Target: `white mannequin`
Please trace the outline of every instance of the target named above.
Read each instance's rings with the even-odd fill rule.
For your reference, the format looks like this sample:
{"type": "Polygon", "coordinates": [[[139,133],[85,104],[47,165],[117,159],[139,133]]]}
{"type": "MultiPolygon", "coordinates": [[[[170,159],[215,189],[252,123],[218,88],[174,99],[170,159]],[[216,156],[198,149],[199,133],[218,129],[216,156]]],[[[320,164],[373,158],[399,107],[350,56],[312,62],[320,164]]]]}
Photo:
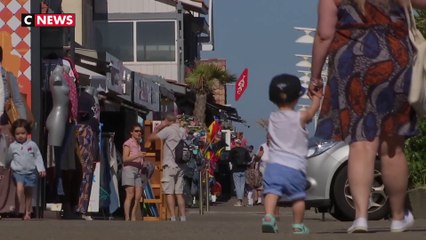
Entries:
{"type": "Polygon", "coordinates": [[[65,133],[65,128],[68,118],[69,92],[69,88],[66,82],[63,77],[63,73],[64,69],[61,65],[57,65],[50,75],[49,81],[50,89],[52,94],[53,106],[51,111],[46,121],[46,125],[48,132],[48,145],[55,146],[61,146],[65,133]]]}

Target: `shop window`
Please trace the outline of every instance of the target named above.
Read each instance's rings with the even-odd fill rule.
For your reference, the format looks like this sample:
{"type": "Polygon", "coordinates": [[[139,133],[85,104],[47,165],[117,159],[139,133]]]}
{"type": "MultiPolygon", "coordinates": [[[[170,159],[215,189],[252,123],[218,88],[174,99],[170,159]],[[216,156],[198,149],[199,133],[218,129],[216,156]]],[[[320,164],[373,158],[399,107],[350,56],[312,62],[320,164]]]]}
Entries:
{"type": "Polygon", "coordinates": [[[96,22],[95,27],[96,45],[98,50],[108,52],[123,61],[134,61],[134,53],[133,30],[133,22],[96,22]]]}
{"type": "Polygon", "coordinates": [[[136,61],[175,61],[176,51],[176,46],[175,21],[159,21],[157,22],[137,22],[136,24],[137,44],[136,42],[137,52],[137,57],[136,61]]]}

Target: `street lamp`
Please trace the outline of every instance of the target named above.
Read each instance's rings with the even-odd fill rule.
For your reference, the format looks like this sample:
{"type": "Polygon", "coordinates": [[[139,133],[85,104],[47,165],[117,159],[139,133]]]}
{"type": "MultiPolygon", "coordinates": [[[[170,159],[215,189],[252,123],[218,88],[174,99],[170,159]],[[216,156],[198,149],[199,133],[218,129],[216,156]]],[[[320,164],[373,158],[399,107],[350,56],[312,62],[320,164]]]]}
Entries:
{"type": "MultiPolygon", "coordinates": [[[[295,54],[295,56],[300,58],[302,59],[298,62],[296,64],[297,67],[307,68],[308,69],[301,70],[297,70],[298,72],[304,74],[299,78],[303,87],[308,88],[310,80],[310,72],[312,64],[311,63],[312,56],[311,55],[301,54],[295,54]]],[[[295,30],[302,31],[304,32],[304,35],[300,37],[295,40],[296,43],[307,44],[313,44],[314,40],[314,38],[311,34],[311,33],[316,31],[316,28],[294,27],[295,30]]],[[[300,98],[305,99],[297,106],[302,110],[306,109],[309,105],[306,104],[306,100],[309,100],[309,97],[307,95],[307,90],[306,93],[300,98]]],[[[315,114],[314,119],[314,128],[315,130],[317,124],[318,114],[315,114]]]]}
{"type": "Polygon", "coordinates": [[[302,31],[306,34],[296,39],[295,43],[301,43],[312,44],[314,40],[314,38],[310,33],[314,32],[317,30],[314,28],[296,27],[293,28],[300,31],[302,31]]]}
{"type": "Polygon", "coordinates": [[[313,57],[311,55],[297,54],[294,55],[297,57],[299,57],[303,60],[300,60],[300,61],[296,63],[296,66],[300,67],[311,68],[311,60],[309,60],[313,57]]]}
{"type": "Polygon", "coordinates": [[[302,70],[296,70],[300,73],[303,73],[303,75],[299,78],[302,83],[302,86],[306,88],[308,87],[310,80],[310,71],[302,70]]]}

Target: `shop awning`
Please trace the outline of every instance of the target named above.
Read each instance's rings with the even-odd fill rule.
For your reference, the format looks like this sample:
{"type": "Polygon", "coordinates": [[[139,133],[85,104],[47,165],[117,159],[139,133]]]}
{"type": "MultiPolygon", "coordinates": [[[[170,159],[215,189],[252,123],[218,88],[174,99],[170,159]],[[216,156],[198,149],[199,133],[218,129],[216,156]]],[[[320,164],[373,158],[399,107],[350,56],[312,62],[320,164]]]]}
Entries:
{"type": "Polygon", "coordinates": [[[175,93],[184,95],[187,94],[187,90],[188,88],[186,84],[179,83],[175,81],[171,80],[166,80],[171,86],[172,91],[175,93]]]}
{"type": "Polygon", "coordinates": [[[79,78],[80,84],[80,85],[85,86],[90,86],[94,87],[100,92],[105,92],[107,91],[106,84],[106,76],[102,75],[84,67],[77,65],[75,65],[76,69],[79,74],[80,80],[79,78]]]}
{"type": "Polygon", "coordinates": [[[238,113],[237,109],[232,107],[214,103],[210,102],[207,102],[207,107],[214,111],[217,114],[215,115],[220,115],[221,119],[225,118],[231,121],[243,123],[246,123],[246,121],[239,116],[238,113]]]}
{"type": "Polygon", "coordinates": [[[183,95],[187,93],[186,91],[186,87],[173,83],[173,84],[163,78],[159,77],[153,79],[160,87],[160,91],[161,95],[162,95],[169,98],[173,100],[175,100],[174,93],[181,94],[183,95]]]}
{"type": "Polygon", "coordinates": [[[208,7],[204,2],[204,0],[155,0],[172,6],[175,6],[179,3],[177,2],[181,2],[184,9],[186,10],[198,12],[203,14],[207,14],[208,12],[208,7]]]}

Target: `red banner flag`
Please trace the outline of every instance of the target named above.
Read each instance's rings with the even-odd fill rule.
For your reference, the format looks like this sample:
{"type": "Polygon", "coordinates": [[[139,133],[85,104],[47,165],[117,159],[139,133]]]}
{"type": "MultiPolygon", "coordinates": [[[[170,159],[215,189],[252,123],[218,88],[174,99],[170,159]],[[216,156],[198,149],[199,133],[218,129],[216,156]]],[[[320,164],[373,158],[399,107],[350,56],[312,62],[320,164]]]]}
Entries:
{"type": "Polygon", "coordinates": [[[247,88],[248,84],[248,70],[246,67],[237,81],[236,80],[235,89],[235,101],[238,101],[247,88]]]}

